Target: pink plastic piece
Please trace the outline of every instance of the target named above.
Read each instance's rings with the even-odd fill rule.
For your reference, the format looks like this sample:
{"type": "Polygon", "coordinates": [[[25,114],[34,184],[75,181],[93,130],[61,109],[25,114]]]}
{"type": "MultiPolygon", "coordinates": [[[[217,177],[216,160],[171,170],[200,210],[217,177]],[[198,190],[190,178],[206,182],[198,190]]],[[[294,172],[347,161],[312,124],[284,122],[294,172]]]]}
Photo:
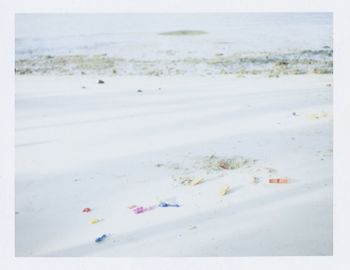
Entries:
{"type": "Polygon", "coordinates": [[[137,214],[142,213],[146,211],[144,207],[140,206],[142,207],[137,207],[133,209],[134,213],[137,214]]]}

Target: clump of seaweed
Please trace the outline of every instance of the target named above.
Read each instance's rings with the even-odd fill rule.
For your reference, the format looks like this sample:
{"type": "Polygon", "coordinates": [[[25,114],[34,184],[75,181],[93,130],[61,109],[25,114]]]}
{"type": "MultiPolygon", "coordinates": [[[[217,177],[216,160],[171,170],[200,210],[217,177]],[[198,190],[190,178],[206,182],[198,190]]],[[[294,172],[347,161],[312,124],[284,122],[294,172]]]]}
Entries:
{"type": "Polygon", "coordinates": [[[233,170],[250,167],[250,165],[254,164],[257,160],[253,160],[240,156],[239,156],[228,158],[218,157],[214,155],[211,155],[211,156],[205,159],[204,160],[204,168],[215,170],[233,170]]]}

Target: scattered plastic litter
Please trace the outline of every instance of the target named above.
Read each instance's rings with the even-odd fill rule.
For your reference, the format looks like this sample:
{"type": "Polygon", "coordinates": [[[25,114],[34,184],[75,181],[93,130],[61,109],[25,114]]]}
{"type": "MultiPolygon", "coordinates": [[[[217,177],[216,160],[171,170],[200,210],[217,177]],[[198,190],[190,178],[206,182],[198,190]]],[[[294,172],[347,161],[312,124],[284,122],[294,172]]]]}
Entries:
{"type": "Polygon", "coordinates": [[[172,204],[164,202],[160,202],[158,206],[161,207],[180,207],[180,205],[178,204],[172,204]]]}
{"type": "Polygon", "coordinates": [[[96,224],[100,222],[102,220],[95,218],[91,220],[90,223],[91,224],[96,224]]]}
{"type": "Polygon", "coordinates": [[[288,179],[286,178],[271,178],[273,179],[269,179],[269,183],[275,183],[282,184],[286,184],[288,183],[288,179]]]}
{"type": "Polygon", "coordinates": [[[161,202],[160,200],[158,205],[154,205],[147,207],[132,205],[128,206],[129,209],[134,210],[132,211],[136,214],[140,214],[149,211],[153,210],[158,207],[180,207],[180,205],[176,203],[170,203],[162,201],[161,202]]]}
{"type": "Polygon", "coordinates": [[[83,212],[87,213],[92,211],[91,208],[84,208],[82,212],[83,212]]]}
{"type": "Polygon", "coordinates": [[[107,238],[107,236],[108,235],[104,234],[101,236],[96,238],[95,242],[97,243],[101,242],[107,238]]]}
{"type": "Polygon", "coordinates": [[[230,188],[228,185],[224,185],[226,186],[221,187],[219,191],[219,193],[221,196],[225,196],[229,192],[230,188]]]}

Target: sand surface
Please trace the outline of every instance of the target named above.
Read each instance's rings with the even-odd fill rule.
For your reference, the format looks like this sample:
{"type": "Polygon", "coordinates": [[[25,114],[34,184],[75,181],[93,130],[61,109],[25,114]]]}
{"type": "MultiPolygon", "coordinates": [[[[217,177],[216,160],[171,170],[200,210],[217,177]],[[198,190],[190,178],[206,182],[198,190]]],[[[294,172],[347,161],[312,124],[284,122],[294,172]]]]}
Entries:
{"type": "Polygon", "coordinates": [[[273,78],[254,76],[243,78],[222,75],[211,77],[170,77],[24,76],[16,76],[16,256],[233,256],[282,255],[332,255],[332,250],[332,85],[332,75],[302,75],[273,78]],[[147,207],[157,206],[160,201],[179,204],[180,207],[156,208],[136,215],[128,206],[135,205],[147,207]],[[269,178],[288,178],[289,184],[269,184],[269,178]],[[225,161],[239,162],[237,167],[218,166],[225,161]],[[197,185],[185,185],[198,177],[203,180],[197,185]],[[104,234],[108,236],[102,243],[95,243],[95,239],[104,234]],[[230,191],[222,197],[219,193],[226,185],[230,191]],[[101,221],[96,224],[89,224],[94,217],[101,221]],[[88,214],[81,211],[86,207],[93,209],[88,214]],[[104,84],[97,84],[98,79],[104,80],[104,84]]]}

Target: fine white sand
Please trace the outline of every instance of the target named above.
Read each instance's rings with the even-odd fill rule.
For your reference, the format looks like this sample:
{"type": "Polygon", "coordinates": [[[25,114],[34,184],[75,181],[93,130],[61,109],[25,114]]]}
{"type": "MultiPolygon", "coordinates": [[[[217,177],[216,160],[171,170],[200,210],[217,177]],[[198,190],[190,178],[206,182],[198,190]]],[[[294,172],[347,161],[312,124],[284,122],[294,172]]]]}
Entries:
{"type": "Polygon", "coordinates": [[[172,77],[16,76],[16,256],[222,256],[293,255],[332,255],[332,85],[332,75],[299,75],[276,78],[257,77],[237,78],[233,76],[199,77],[172,77]],[[247,165],[234,170],[212,168],[206,164],[212,155],[219,159],[242,157],[249,161],[247,165]],[[147,207],[158,204],[159,200],[178,203],[180,208],[159,208],[137,215],[127,207],[134,204],[147,207]],[[178,177],[203,177],[203,182],[195,186],[181,185],[178,177]],[[274,177],[288,177],[289,184],[269,184],[268,179],[274,177]],[[230,192],[223,197],[218,194],[223,185],[230,185],[230,192]],[[103,234],[107,235],[106,241],[95,243],[95,239],[103,234]],[[94,218],[102,219],[97,225],[88,223],[94,218]],[[86,207],[93,209],[89,214],[81,211],[86,207]],[[103,78],[104,84],[96,83],[103,78]]]}

